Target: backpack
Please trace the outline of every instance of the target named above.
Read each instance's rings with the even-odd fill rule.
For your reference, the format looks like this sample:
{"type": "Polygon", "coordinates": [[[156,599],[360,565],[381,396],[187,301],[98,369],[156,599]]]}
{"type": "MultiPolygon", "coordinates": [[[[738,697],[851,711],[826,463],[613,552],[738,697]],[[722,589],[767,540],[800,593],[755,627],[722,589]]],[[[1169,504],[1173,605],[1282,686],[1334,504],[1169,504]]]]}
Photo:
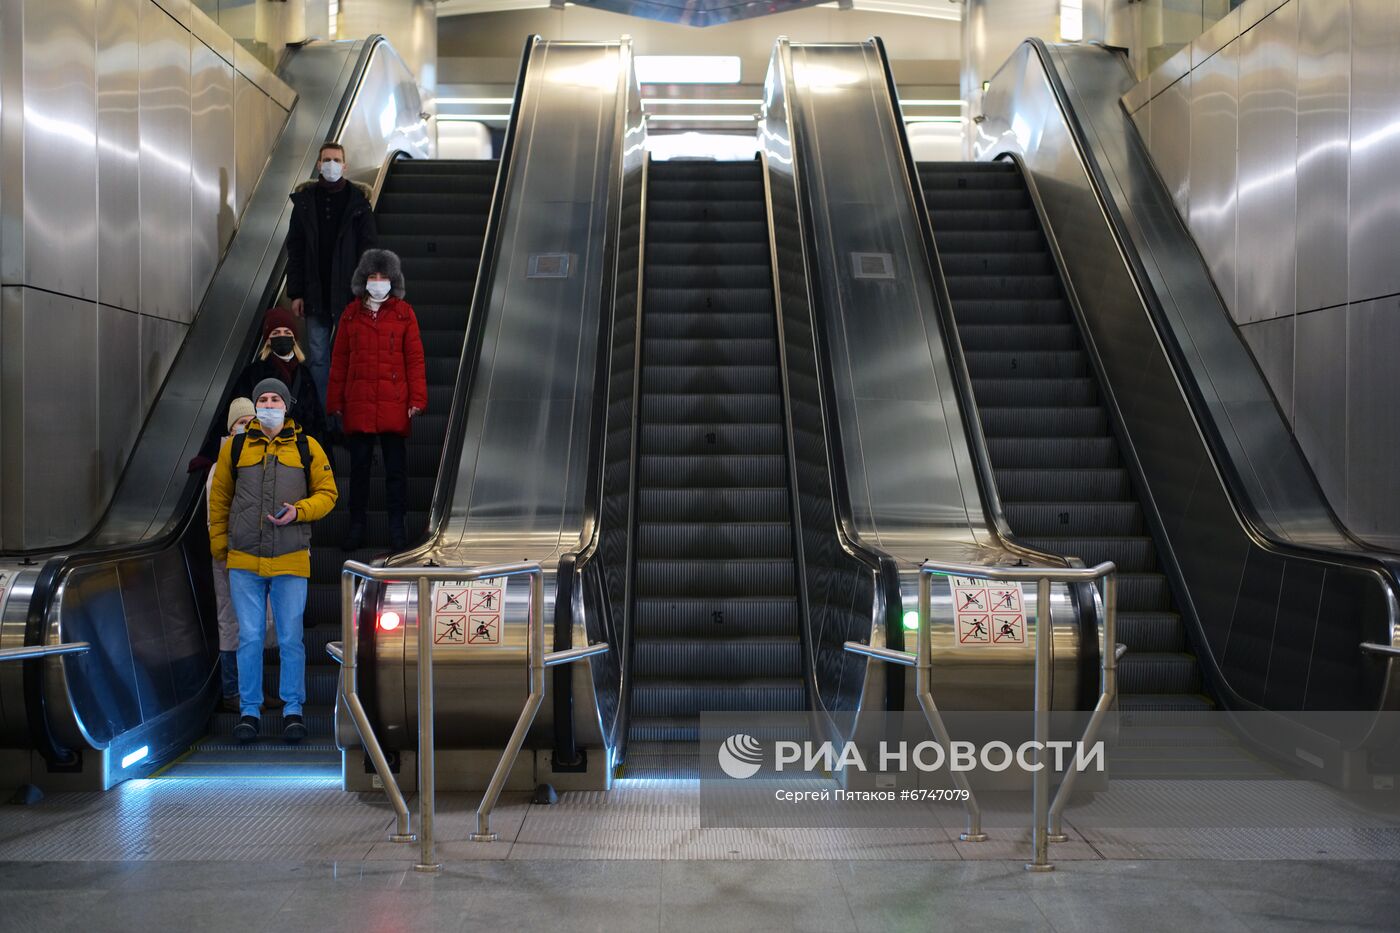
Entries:
{"type": "MultiPolygon", "coordinates": [[[[311,466],[311,459],[308,436],[303,432],[296,435],[296,446],[301,460],[306,483],[306,495],[311,496],[313,489],[311,466]]],[[[236,473],[247,433],[233,435],[232,439],[230,460],[231,470],[236,473]]]]}

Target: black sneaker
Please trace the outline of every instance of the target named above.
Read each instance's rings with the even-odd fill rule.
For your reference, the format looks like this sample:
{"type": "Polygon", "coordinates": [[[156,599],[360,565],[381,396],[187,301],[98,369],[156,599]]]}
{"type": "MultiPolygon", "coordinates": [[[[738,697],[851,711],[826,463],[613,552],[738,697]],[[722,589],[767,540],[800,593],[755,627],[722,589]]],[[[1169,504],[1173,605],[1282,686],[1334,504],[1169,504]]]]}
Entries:
{"type": "Polygon", "coordinates": [[[361,521],[352,523],[341,546],[343,551],[348,552],[359,550],[364,547],[365,529],[365,524],[361,521]]]}
{"type": "Polygon", "coordinates": [[[260,729],[260,720],[255,716],[243,715],[233,731],[234,736],[241,744],[247,744],[257,739],[260,729]]]}
{"type": "Polygon", "coordinates": [[[307,737],[308,730],[303,721],[303,716],[296,714],[292,714],[284,717],[283,739],[290,744],[299,743],[307,737]]]}

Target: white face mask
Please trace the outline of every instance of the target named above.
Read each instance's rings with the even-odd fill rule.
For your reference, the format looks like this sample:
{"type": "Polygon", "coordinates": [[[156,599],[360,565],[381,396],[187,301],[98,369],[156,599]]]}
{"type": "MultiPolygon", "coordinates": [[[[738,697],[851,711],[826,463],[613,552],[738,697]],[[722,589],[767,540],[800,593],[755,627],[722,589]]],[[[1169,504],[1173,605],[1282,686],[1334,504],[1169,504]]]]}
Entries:
{"type": "Polygon", "coordinates": [[[235,435],[240,435],[246,433],[247,428],[245,424],[240,424],[234,426],[232,433],[235,435]]]}
{"type": "Polygon", "coordinates": [[[270,437],[280,433],[284,423],[286,412],[282,409],[258,407],[256,411],[258,421],[265,434],[270,437]]]}
{"type": "Polygon", "coordinates": [[[343,172],[343,167],[341,163],[334,161],[327,160],[322,162],[320,166],[320,175],[328,182],[333,183],[337,182],[341,179],[343,172]]]}
{"type": "Polygon", "coordinates": [[[376,301],[382,301],[386,299],[390,292],[392,287],[392,282],[385,280],[375,280],[366,282],[366,291],[371,298],[376,301]]]}

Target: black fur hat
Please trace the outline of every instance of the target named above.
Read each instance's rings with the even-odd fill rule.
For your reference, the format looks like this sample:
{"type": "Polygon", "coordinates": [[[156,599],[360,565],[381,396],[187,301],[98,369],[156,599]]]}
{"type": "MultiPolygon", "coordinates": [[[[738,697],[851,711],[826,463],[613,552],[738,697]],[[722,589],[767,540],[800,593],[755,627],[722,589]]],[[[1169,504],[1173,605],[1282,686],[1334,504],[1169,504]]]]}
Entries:
{"type": "Polygon", "coordinates": [[[366,293],[365,284],[370,274],[380,274],[389,277],[391,284],[391,294],[402,299],[405,294],[405,283],[399,257],[392,251],[381,249],[369,249],[364,252],[353,274],[351,284],[352,292],[356,297],[363,298],[366,293]]]}

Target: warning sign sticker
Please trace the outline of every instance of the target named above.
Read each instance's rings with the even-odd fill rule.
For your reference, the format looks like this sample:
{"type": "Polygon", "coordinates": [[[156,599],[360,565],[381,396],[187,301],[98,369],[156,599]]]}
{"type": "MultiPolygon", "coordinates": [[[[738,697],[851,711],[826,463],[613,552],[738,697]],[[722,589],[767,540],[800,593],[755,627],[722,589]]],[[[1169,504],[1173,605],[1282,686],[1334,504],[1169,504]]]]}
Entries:
{"type": "Polygon", "coordinates": [[[489,578],[470,582],[436,584],[433,597],[434,613],[434,643],[443,645],[496,646],[501,644],[501,627],[504,604],[505,578],[489,578]]]}
{"type": "Polygon", "coordinates": [[[1025,644],[1025,614],[1020,584],[1006,584],[988,580],[964,577],[950,577],[958,641],[962,645],[1025,644]]]}

